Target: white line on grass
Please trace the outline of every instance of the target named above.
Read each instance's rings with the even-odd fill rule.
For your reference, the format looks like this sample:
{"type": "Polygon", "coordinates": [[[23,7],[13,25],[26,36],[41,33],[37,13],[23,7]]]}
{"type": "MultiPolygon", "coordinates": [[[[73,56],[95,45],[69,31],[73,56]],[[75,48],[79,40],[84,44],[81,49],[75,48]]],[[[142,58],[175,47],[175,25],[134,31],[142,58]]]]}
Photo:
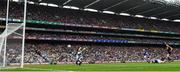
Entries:
{"type": "Polygon", "coordinates": [[[42,72],[50,72],[48,71],[55,72],[76,72],[74,71],[68,71],[58,70],[48,69],[36,68],[23,68],[26,69],[37,70],[39,72],[38,70],[45,70],[42,72]]]}

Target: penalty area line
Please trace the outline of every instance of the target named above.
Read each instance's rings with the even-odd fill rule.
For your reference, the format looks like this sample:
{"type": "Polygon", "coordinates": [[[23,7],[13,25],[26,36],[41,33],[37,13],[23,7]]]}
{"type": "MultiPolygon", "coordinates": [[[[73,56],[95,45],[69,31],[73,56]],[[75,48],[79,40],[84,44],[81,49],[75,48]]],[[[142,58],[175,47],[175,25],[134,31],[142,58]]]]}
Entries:
{"type": "Polygon", "coordinates": [[[51,71],[56,72],[79,72],[77,71],[71,71],[59,70],[48,69],[36,68],[23,68],[26,69],[35,70],[36,71],[37,70],[39,72],[38,70],[40,70],[40,72],[41,72],[42,69],[43,72],[47,72],[51,71]]]}

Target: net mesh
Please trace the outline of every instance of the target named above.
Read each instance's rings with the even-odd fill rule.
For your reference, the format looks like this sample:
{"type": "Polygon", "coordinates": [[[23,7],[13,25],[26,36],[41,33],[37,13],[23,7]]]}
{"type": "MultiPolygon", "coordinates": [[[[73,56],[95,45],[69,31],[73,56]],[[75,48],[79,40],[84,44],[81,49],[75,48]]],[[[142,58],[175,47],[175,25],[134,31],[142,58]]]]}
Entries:
{"type": "Polygon", "coordinates": [[[6,27],[6,28],[3,33],[0,34],[0,67],[4,66],[2,65],[5,64],[6,66],[15,65],[20,65],[21,58],[22,44],[22,33],[23,35],[22,25],[24,24],[20,23],[9,23],[6,27]],[[4,59],[5,59],[5,63],[4,64],[4,59]],[[6,42],[5,44],[5,40],[6,38],[6,42]]]}

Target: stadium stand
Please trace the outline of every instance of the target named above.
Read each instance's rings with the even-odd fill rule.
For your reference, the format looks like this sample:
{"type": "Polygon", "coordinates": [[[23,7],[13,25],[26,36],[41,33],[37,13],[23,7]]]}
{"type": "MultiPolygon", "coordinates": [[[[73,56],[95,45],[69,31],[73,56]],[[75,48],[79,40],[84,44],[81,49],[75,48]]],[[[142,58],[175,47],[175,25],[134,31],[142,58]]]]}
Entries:
{"type": "MultiPolygon", "coordinates": [[[[104,27],[108,29],[115,28],[121,29],[123,28],[144,30],[169,32],[180,33],[180,27],[179,23],[167,21],[154,20],[150,19],[130,17],[99,13],[92,12],[88,12],[77,10],[64,9],[45,6],[33,5],[29,4],[28,7],[27,20],[31,20],[51,22],[57,22],[65,24],[80,26],[85,25],[89,26],[94,32],[92,33],[102,33],[99,35],[95,35],[86,33],[78,34],[72,34],[65,31],[60,33],[55,32],[56,30],[53,30],[51,26],[47,24],[46,28],[44,28],[44,31],[31,30],[27,30],[26,35],[26,40],[27,42],[25,48],[25,63],[49,63],[53,61],[57,61],[59,63],[75,63],[75,55],[79,47],[89,47],[85,53],[84,57],[84,62],[90,62],[94,61],[96,63],[104,63],[119,62],[124,60],[128,62],[135,62],[144,61],[143,56],[143,49],[147,49],[150,53],[153,58],[160,58],[165,57],[166,51],[164,51],[165,46],[162,46],[165,42],[169,43],[173,45],[177,45],[174,43],[179,43],[179,36],[175,36],[174,39],[164,38],[162,37],[169,37],[165,35],[163,36],[158,36],[156,39],[151,37],[157,35],[144,35],[140,38],[135,35],[141,35],[137,33],[133,34],[129,34],[133,37],[126,36],[122,37],[106,36],[101,34],[105,32],[99,32],[100,30],[96,30],[92,27],[104,27]],[[111,43],[116,43],[120,45],[123,43],[127,43],[127,45],[123,46],[104,45],[98,44],[98,42],[111,43]],[[158,45],[162,45],[160,46],[132,46],[128,45],[129,42],[134,43],[149,45],[153,44],[158,45]],[[48,41],[46,42],[53,41],[58,41],[66,43],[67,44],[51,43],[38,43],[39,40],[41,42],[48,41]],[[80,42],[76,45],[73,43],[70,44],[70,48],[66,42],[74,42],[80,42]],[[88,45],[85,43],[89,41],[95,45],[88,45]],[[83,40],[86,45],[80,44],[83,40]],[[46,30],[51,29],[54,33],[46,30]],[[37,42],[31,43],[34,39],[37,42]],[[150,36],[148,38],[144,36],[150,36]]],[[[19,60],[19,56],[15,54],[21,51],[17,49],[19,45],[11,45],[7,51],[7,56],[9,63],[15,63],[19,60]]],[[[13,3],[12,8],[11,6],[12,13],[10,13],[10,18],[17,19],[23,19],[18,17],[22,15],[19,9],[21,4],[19,3],[13,3]]],[[[5,18],[6,5],[2,1],[0,4],[0,18],[5,18]]],[[[175,48],[172,57],[176,60],[180,60],[180,50],[177,48],[175,48]]],[[[42,28],[44,26],[38,27],[38,24],[28,23],[28,27],[42,28]]],[[[65,26],[58,30],[67,30],[69,28],[65,26]]],[[[117,34],[117,31],[113,31],[109,33],[117,34]]],[[[75,30],[71,30],[70,32],[75,32],[75,30]]],[[[83,30],[87,29],[82,27],[82,31],[83,30]]],[[[58,29],[58,25],[53,26],[56,27],[58,29]]],[[[12,37],[12,39],[16,38],[18,37],[12,37]]],[[[0,22],[5,23],[1,21],[0,22]]],[[[76,30],[79,31],[81,30],[76,30]]]]}
{"type": "MultiPolygon", "coordinates": [[[[34,44],[27,44],[26,46],[25,63],[36,63],[40,64],[52,62],[50,61],[55,60],[59,63],[73,63],[75,62],[75,58],[76,52],[79,47],[84,47],[82,46],[88,47],[88,48],[84,55],[84,62],[87,62],[94,61],[97,63],[110,63],[119,62],[123,60],[121,59],[126,59],[127,62],[140,62],[144,61],[143,54],[143,49],[145,49],[149,51],[152,57],[153,58],[162,59],[160,58],[165,57],[166,51],[164,51],[164,48],[160,47],[144,47],[128,46],[130,47],[124,46],[112,46],[86,45],[71,45],[71,47],[68,47],[68,45],[62,44],[45,44],[38,43],[34,44]]],[[[16,59],[18,59],[18,55],[17,57],[16,54],[18,51],[19,50],[12,50],[18,45],[12,45],[13,49],[8,50],[9,53],[8,56],[14,56],[12,57],[7,57],[10,59],[7,61],[11,61],[11,63],[16,63],[16,59]]],[[[173,51],[174,54],[172,56],[175,60],[179,60],[180,58],[180,51],[178,48],[173,51]]]]}
{"type": "MultiPolygon", "coordinates": [[[[27,16],[27,19],[30,20],[38,20],[54,22],[59,22],[71,24],[81,24],[85,25],[100,26],[111,27],[126,28],[137,29],[148,30],[163,31],[167,32],[165,31],[175,32],[179,33],[179,24],[174,22],[169,22],[157,20],[148,19],[138,18],[131,17],[119,16],[110,15],[106,14],[102,14],[90,12],[87,12],[75,10],[64,9],[49,7],[45,6],[33,5],[29,5],[27,16]],[[171,25],[172,24],[174,25],[171,25]]],[[[16,18],[16,15],[23,15],[18,13],[23,13],[18,11],[18,8],[20,8],[20,4],[16,4],[16,2],[10,10],[14,11],[10,16],[10,17],[18,19],[22,19],[20,18],[16,18]]],[[[5,15],[5,10],[4,10],[6,5],[2,4],[1,13],[0,17],[4,17],[5,15]]]]}

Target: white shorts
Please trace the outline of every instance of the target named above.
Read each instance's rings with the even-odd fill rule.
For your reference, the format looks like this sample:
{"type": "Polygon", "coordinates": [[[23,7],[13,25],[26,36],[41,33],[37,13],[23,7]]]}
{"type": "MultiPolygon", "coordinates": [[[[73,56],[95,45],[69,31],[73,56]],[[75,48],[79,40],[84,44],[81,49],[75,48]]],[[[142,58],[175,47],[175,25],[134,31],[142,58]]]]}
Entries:
{"type": "Polygon", "coordinates": [[[144,57],[145,58],[147,58],[146,54],[144,57]]]}
{"type": "Polygon", "coordinates": [[[83,57],[83,56],[76,55],[76,61],[82,61],[83,57]]]}
{"type": "Polygon", "coordinates": [[[159,59],[156,59],[151,62],[156,63],[162,63],[164,62],[159,59]]]}

